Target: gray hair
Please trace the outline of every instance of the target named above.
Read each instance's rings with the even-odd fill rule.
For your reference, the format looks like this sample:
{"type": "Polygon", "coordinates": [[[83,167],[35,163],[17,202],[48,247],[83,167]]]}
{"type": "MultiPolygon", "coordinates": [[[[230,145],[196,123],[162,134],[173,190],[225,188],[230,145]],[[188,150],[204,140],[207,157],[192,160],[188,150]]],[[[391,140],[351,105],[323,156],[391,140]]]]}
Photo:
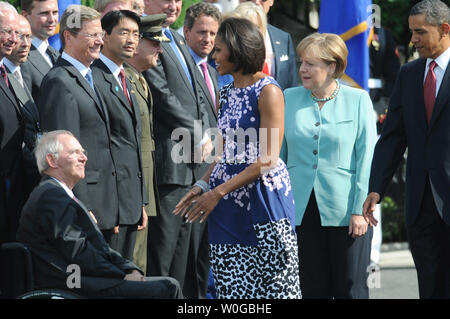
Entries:
{"type": "Polygon", "coordinates": [[[430,24],[435,25],[440,25],[444,23],[450,23],[450,9],[446,4],[439,0],[424,0],[414,5],[410,12],[410,16],[418,15],[423,13],[425,16],[425,21],[430,24]]]}
{"type": "Polygon", "coordinates": [[[2,20],[8,10],[11,14],[12,13],[18,14],[16,8],[9,3],[8,2],[0,1],[0,21],[2,20]]]}
{"type": "Polygon", "coordinates": [[[54,130],[56,131],[45,132],[39,140],[36,147],[34,151],[38,169],[39,173],[42,175],[49,167],[48,163],[46,158],[48,154],[53,154],[58,159],[59,154],[63,149],[63,145],[59,142],[58,137],[64,134],[72,136],[74,135],[71,132],[66,130],[54,130]]]}

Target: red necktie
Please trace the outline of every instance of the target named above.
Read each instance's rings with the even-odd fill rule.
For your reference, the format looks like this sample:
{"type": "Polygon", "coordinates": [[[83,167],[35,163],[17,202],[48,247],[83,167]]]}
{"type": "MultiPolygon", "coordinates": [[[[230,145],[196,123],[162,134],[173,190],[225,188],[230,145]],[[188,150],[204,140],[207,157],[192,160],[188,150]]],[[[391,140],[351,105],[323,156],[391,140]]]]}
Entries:
{"type": "Polygon", "coordinates": [[[9,83],[7,75],[6,69],[2,63],[0,66],[0,73],[2,77],[5,82],[6,85],[9,89],[9,83]]]}
{"type": "Polygon", "coordinates": [[[131,102],[130,97],[129,97],[126,83],[125,72],[123,69],[121,69],[119,75],[124,93],[130,105],[131,105],[131,102]]]}
{"type": "Polygon", "coordinates": [[[204,77],[205,81],[211,96],[212,100],[215,106],[214,92],[209,75],[207,68],[207,64],[208,63],[204,62],[200,64],[204,77]]]}
{"type": "Polygon", "coordinates": [[[429,123],[430,121],[435,102],[436,92],[436,76],[434,72],[434,69],[437,65],[435,61],[433,60],[429,65],[429,70],[426,77],[424,84],[424,101],[426,114],[428,122],[429,123]]]}

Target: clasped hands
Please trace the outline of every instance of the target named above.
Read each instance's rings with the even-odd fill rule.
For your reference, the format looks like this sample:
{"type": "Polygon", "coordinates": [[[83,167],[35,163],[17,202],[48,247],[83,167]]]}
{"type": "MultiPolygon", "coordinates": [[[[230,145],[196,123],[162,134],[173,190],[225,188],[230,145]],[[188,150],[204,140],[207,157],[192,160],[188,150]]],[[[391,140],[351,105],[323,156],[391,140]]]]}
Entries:
{"type": "Polygon", "coordinates": [[[213,189],[202,194],[201,188],[195,185],[178,203],[173,211],[173,215],[180,215],[186,218],[186,222],[192,223],[193,222],[200,218],[200,223],[204,222],[208,216],[218,203],[222,197],[216,189],[213,189]]]}

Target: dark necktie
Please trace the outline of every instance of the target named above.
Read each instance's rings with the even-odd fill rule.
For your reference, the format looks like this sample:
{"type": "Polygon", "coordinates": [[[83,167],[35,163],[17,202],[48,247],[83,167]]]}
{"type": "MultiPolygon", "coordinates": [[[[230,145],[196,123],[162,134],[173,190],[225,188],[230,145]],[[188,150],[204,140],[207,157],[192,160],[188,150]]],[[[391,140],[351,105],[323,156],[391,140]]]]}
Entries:
{"type": "Polygon", "coordinates": [[[7,73],[5,68],[3,64],[1,64],[0,68],[0,72],[1,76],[5,82],[6,85],[9,89],[9,83],[7,73]]]}
{"type": "Polygon", "coordinates": [[[131,101],[128,92],[126,82],[125,71],[122,69],[121,68],[119,75],[124,93],[130,105],[131,105],[131,101]]]}
{"type": "Polygon", "coordinates": [[[49,46],[46,51],[46,53],[49,57],[53,65],[54,65],[56,61],[56,57],[54,53],[49,49],[49,46]]]}
{"type": "Polygon", "coordinates": [[[429,70],[426,77],[424,84],[424,101],[426,114],[428,123],[430,122],[431,116],[434,108],[436,93],[436,76],[434,72],[434,69],[437,65],[435,61],[433,60],[429,65],[429,70]]]}

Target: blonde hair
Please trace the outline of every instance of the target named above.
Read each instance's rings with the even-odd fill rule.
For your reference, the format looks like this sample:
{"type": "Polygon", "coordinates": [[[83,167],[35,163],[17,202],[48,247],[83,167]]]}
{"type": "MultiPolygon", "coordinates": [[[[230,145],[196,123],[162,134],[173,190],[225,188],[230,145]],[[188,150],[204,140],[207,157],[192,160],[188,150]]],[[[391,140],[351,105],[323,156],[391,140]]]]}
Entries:
{"type": "Polygon", "coordinates": [[[60,29],[59,34],[63,49],[65,48],[65,44],[64,31],[66,30],[72,33],[78,33],[82,28],[82,24],[86,21],[100,20],[101,16],[99,12],[98,12],[92,8],[82,5],[69,5],[63,13],[60,20],[60,29]]]}
{"type": "Polygon", "coordinates": [[[259,27],[264,38],[267,30],[267,17],[263,9],[258,5],[252,2],[244,2],[239,4],[235,9],[224,14],[222,20],[233,17],[234,18],[241,18],[248,19],[259,27]]]}
{"type": "Polygon", "coordinates": [[[317,58],[319,58],[328,64],[335,63],[336,67],[333,77],[336,78],[340,78],[344,74],[347,64],[348,49],[345,43],[341,37],[335,34],[327,33],[313,33],[304,38],[298,45],[296,49],[297,55],[300,56],[307,51],[317,58]]]}

